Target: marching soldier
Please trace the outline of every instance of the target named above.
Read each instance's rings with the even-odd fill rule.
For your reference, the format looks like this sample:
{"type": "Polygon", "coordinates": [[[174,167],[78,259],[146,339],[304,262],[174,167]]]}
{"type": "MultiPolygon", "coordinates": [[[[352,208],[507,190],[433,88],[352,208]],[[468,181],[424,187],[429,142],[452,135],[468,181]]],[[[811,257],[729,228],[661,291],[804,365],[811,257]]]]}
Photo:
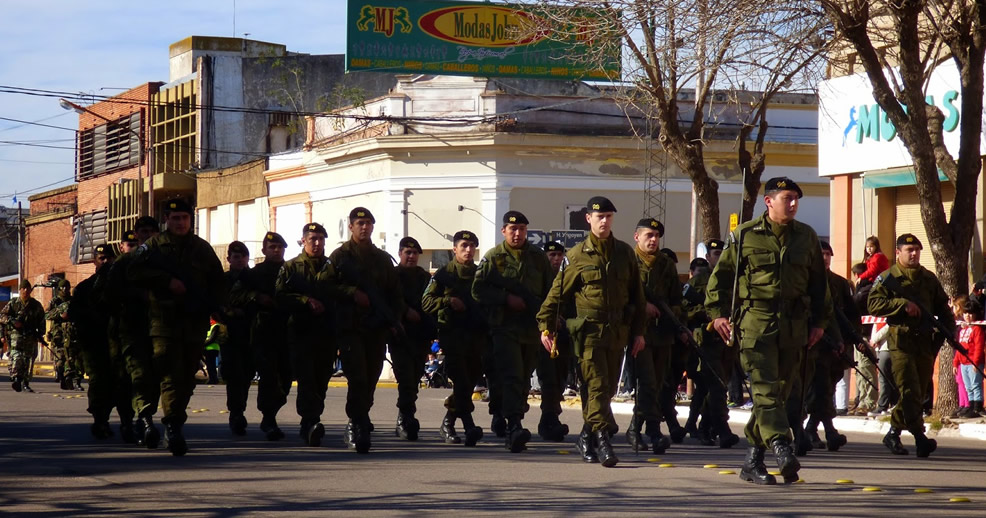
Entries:
{"type": "Polygon", "coordinates": [[[931,326],[923,325],[922,318],[928,318],[912,300],[927,308],[949,332],[954,334],[954,316],[948,306],[948,298],[936,276],[920,264],[922,244],[913,234],[903,234],[896,240],[896,262],[875,282],[868,299],[868,309],[872,315],[887,317],[890,328],[888,342],[891,355],[893,376],[900,391],[900,399],[891,416],[891,428],[882,441],[892,453],[899,455],[909,454],[900,441],[900,432],[906,429],[914,436],[917,457],[928,457],[937,447],[937,442],[925,435],[922,409],[932,377],[933,369],[942,338],[935,336],[931,326]],[[887,277],[891,277],[901,286],[899,294],[883,284],[887,277]]]}
{"type": "MultiPolygon", "coordinates": [[[[560,333],[556,336],[555,347],[557,354],[553,358],[552,353],[542,347],[538,347],[538,364],[536,370],[541,389],[541,417],[538,427],[538,434],[544,441],[563,442],[569,431],[568,425],[560,423],[561,408],[565,386],[573,359],[571,340],[566,333],[560,333]]],[[[551,268],[550,275],[552,279],[557,275],[565,258],[565,247],[558,242],[550,241],[543,247],[551,268]]]]}
{"type": "Polygon", "coordinates": [[[462,423],[465,436],[464,446],[474,446],[483,436],[482,428],[475,425],[472,414],[474,407],[472,396],[474,385],[483,372],[483,360],[488,338],[488,325],[471,292],[477,270],[474,259],[479,243],[474,232],[463,230],[455,233],[453,237],[453,260],[435,273],[423,294],[421,304],[423,310],[435,316],[438,323],[439,343],[445,355],[445,364],[453,384],[452,404],[446,402],[447,412],[440,427],[440,435],[447,444],[458,444],[463,442],[454,429],[456,419],[462,423]]]}
{"type": "Polygon", "coordinates": [[[128,281],[149,292],[149,323],[154,367],[159,374],[161,386],[160,398],[168,450],[175,456],[184,456],[188,449],[182,430],[187,417],[186,409],[191,398],[209,324],[209,318],[220,306],[224,290],[222,266],[211,245],[192,232],[192,207],[185,201],[178,199],[166,202],[165,215],[167,223],[166,231],[148,240],[137,249],[135,258],[128,269],[128,281]]]}
{"type": "Polygon", "coordinates": [[[298,256],[285,262],[277,275],[275,290],[275,306],[289,314],[287,339],[294,365],[294,373],[298,383],[296,409],[301,419],[300,428],[301,438],[310,446],[319,446],[324,435],[324,426],[320,421],[324,408],[325,396],[338,350],[335,340],[335,306],[340,296],[334,265],[325,255],[325,239],[328,233],[320,223],[309,223],[304,226],[302,235],[303,249],[298,256]]]}
{"type": "MultiPolygon", "coordinates": [[[[681,286],[674,263],[668,256],[660,252],[660,241],[664,233],[664,225],[653,218],[644,218],[638,222],[634,237],[636,244],[634,250],[646,301],[647,329],[645,333],[646,346],[635,357],[628,353],[626,363],[633,366],[632,372],[637,384],[633,414],[627,432],[627,441],[635,450],[648,447],[641,433],[645,422],[654,454],[662,454],[670,445],[670,440],[662,434],[660,427],[662,416],[658,398],[668,372],[671,352],[675,338],[675,328],[665,325],[657,301],[664,302],[679,318],[681,309],[681,286]]],[[[668,381],[677,384],[673,379],[668,381]]]]}
{"type": "Polygon", "coordinates": [[[71,324],[68,319],[67,309],[70,298],[70,283],[65,279],[59,279],[55,282],[52,298],[48,305],[45,318],[52,323],[46,337],[54,354],[55,360],[54,366],[56,375],[55,379],[63,390],[75,390],[76,375],[68,360],[68,349],[71,336],[71,324]]]}
{"type": "Polygon", "coordinates": [[[359,453],[367,453],[371,446],[370,433],[373,427],[369,417],[376,386],[382,371],[387,343],[403,342],[405,335],[400,318],[405,312],[403,294],[390,254],[376,247],[371,240],[375,219],[368,209],[358,206],[349,213],[349,230],[352,238],[331,253],[329,259],[335,268],[340,289],[346,296],[340,305],[340,350],[343,368],[348,384],[346,412],[349,419],[344,436],[345,444],[359,453]]]}
{"type": "Polygon", "coordinates": [[[556,278],[537,317],[544,347],[550,351],[555,338],[554,327],[560,312],[560,305],[573,299],[577,316],[567,322],[584,381],[582,387],[583,415],[585,423],[576,445],[585,462],[599,462],[606,467],[615,466],[618,461],[609,439],[618,429],[609,403],[618,388],[621,357],[628,343],[635,358],[645,346],[646,303],[641,283],[639,270],[633,249],[613,236],[612,229],[616,208],[609,199],[597,196],[588,201],[586,219],[591,229],[588,238],[567,252],[568,266],[556,278]]]}
{"type": "Polygon", "coordinates": [[[275,441],[285,437],[276,420],[277,413],[287,402],[293,379],[290,350],[286,339],[288,316],[275,300],[277,277],[285,262],[284,253],[287,243],[281,235],[275,232],[267,232],[263,238],[261,251],[265,260],[254,267],[233,287],[244,291],[250,308],[250,344],[256,359],[256,367],[259,377],[257,396],[257,407],[263,416],[259,427],[268,441],[275,441]]]}
{"type": "Polygon", "coordinates": [[[134,230],[127,232],[121,242],[122,255],[115,259],[109,273],[109,282],[106,295],[109,309],[115,320],[116,340],[119,344],[119,350],[132,390],[132,400],[131,405],[136,416],[133,433],[137,444],[150,449],[157,449],[160,439],[160,433],[153,422],[153,416],[158,407],[160,392],[160,378],[154,367],[153,350],[150,338],[148,295],[146,291],[129,282],[127,277],[129,268],[136,256],[137,248],[159,232],[158,222],[147,215],[136,220],[134,230]]]}
{"type": "Polygon", "coordinates": [[[228,332],[227,339],[220,343],[221,368],[220,373],[225,384],[227,397],[226,405],[229,413],[229,426],[233,434],[239,436],[246,435],[247,421],[244,415],[247,405],[249,390],[256,373],[253,350],[250,344],[250,324],[252,314],[248,306],[250,301],[245,291],[235,288],[238,282],[249,275],[249,251],[245,244],[239,241],[234,241],[228,245],[227,258],[229,269],[224,275],[226,290],[222,319],[228,332]]]}
{"type": "Polygon", "coordinates": [[[400,261],[397,267],[397,274],[402,290],[406,310],[402,319],[407,339],[399,342],[393,341],[388,345],[396,379],[398,384],[398,414],[395,431],[396,435],[404,440],[417,441],[420,425],[415,416],[419,384],[424,373],[425,364],[430,344],[438,336],[432,316],[422,310],[422,296],[431,278],[429,272],[417,265],[422,250],[418,242],[412,237],[404,237],[399,244],[399,255],[400,261]]]}
{"type": "Polygon", "coordinates": [[[807,348],[812,347],[822,336],[831,316],[830,298],[817,235],[811,227],[795,220],[802,191],[794,181],[783,176],[766,181],[764,198],[767,210],[762,216],[738,226],[730,235],[730,240],[710,278],[707,291],[706,311],[723,341],[730,345],[731,335],[735,332],[744,370],[750,372],[754,406],[745,431],[750,446],[739,478],[759,484],[777,484],[774,476],[768,473],[763,461],[766,447],[772,447],[785,484],[797,481],[800,465],[791,448],[792,436],[786,410],[786,402],[807,348]],[[739,291],[733,294],[734,279],[739,291]],[[730,307],[735,295],[737,307],[730,307]]]}
{"type": "Polygon", "coordinates": [[[4,325],[9,340],[10,362],[10,378],[13,390],[20,392],[24,390],[28,392],[33,392],[29,384],[32,374],[34,360],[38,353],[38,345],[39,341],[43,343],[43,337],[45,325],[45,312],[40,302],[32,297],[33,286],[26,279],[22,279],[19,285],[19,299],[11,300],[0,312],[0,325],[4,325]]]}
{"type": "MultiPolygon", "coordinates": [[[[521,424],[528,407],[527,398],[530,391],[530,380],[538,361],[539,332],[537,328],[536,316],[553,279],[550,263],[542,250],[527,241],[527,226],[529,222],[525,215],[517,211],[509,211],[504,214],[501,230],[505,240],[487,252],[478,267],[472,290],[473,296],[488,312],[496,374],[502,390],[501,411],[507,421],[506,446],[513,454],[523,451],[532,434],[521,424]]],[[[549,431],[549,435],[554,438],[560,434],[561,425],[556,415],[548,414],[550,421],[541,423],[540,429],[549,431]]]]}

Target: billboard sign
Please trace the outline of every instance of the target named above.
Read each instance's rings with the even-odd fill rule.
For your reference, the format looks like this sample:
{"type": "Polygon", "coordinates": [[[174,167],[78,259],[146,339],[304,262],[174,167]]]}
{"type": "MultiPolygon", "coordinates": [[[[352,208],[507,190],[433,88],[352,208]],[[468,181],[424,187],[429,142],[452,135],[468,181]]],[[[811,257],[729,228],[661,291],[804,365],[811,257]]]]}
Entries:
{"type": "Polygon", "coordinates": [[[547,17],[532,8],[505,4],[451,2],[434,0],[348,0],[346,71],[366,70],[383,72],[481,76],[497,76],[604,81],[617,80],[620,75],[619,45],[612,45],[613,55],[605,59],[606,65],[580,62],[579,57],[589,54],[582,47],[600,44],[588,29],[580,30],[579,26],[592,27],[591,15],[579,16],[579,11],[569,9],[573,25],[564,32],[573,34],[571,41],[559,41],[550,37],[552,33],[547,17]]]}

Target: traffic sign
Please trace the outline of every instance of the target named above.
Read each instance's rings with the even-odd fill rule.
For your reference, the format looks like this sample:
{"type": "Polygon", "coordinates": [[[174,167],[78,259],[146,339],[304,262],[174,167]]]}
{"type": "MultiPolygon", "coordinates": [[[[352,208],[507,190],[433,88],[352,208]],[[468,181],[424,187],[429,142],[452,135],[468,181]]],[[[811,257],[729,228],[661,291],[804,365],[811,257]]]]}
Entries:
{"type": "Polygon", "coordinates": [[[542,247],[546,244],[548,240],[548,236],[546,231],[542,230],[536,230],[528,229],[527,234],[527,238],[529,243],[538,247],[542,247]]]}
{"type": "Polygon", "coordinates": [[[550,233],[551,239],[560,243],[567,249],[574,247],[586,238],[586,231],[582,230],[552,230],[550,233]]]}

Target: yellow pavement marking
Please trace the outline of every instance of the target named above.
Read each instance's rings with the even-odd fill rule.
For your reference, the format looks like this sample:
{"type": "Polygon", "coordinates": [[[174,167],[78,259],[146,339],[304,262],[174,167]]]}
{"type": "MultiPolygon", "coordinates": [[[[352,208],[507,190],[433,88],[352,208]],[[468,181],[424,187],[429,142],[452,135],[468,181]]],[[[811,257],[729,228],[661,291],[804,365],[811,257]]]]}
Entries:
{"type": "Polygon", "coordinates": [[[719,468],[719,465],[715,464],[707,464],[703,466],[706,469],[712,469],[719,468]]]}
{"type": "Polygon", "coordinates": [[[648,458],[647,461],[653,463],[660,462],[661,459],[657,458],[648,458]]]}
{"type": "Polygon", "coordinates": [[[721,475],[735,475],[736,473],[735,471],[731,470],[723,470],[718,472],[721,475]]]}
{"type": "Polygon", "coordinates": [[[768,474],[775,476],[779,476],[782,474],[778,471],[768,471],[768,474]]]}
{"type": "Polygon", "coordinates": [[[949,502],[956,503],[967,503],[972,501],[968,498],[964,497],[954,497],[949,499],[949,502]]]}
{"type": "Polygon", "coordinates": [[[661,468],[672,468],[674,467],[673,464],[669,463],[663,463],[658,465],[661,468]]]}
{"type": "Polygon", "coordinates": [[[917,488],[913,490],[916,493],[933,493],[933,490],[929,488],[917,488]]]}
{"type": "Polygon", "coordinates": [[[882,491],[882,489],[878,487],[864,487],[862,490],[866,492],[878,492],[882,491]]]}
{"type": "Polygon", "coordinates": [[[568,450],[558,450],[557,453],[560,454],[569,454],[572,452],[568,450]]]}
{"type": "Polygon", "coordinates": [[[840,479],[835,481],[836,484],[853,484],[854,482],[853,480],[849,479],[840,479]]]}

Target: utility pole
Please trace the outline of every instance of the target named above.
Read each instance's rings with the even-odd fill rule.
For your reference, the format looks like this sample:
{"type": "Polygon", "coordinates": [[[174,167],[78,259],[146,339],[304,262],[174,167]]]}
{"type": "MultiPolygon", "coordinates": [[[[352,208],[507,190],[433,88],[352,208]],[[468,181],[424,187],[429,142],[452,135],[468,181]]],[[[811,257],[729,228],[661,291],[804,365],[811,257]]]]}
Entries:
{"type": "Polygon", "coordinates": [[[24,252],[25,248],[24,244],[25,236],[24,220],[22,210],[22,202],[18,201],[17,209],[18,213],[17,225],[18,239],[18,289],[21,282],[24,278],[24,252]]]}

